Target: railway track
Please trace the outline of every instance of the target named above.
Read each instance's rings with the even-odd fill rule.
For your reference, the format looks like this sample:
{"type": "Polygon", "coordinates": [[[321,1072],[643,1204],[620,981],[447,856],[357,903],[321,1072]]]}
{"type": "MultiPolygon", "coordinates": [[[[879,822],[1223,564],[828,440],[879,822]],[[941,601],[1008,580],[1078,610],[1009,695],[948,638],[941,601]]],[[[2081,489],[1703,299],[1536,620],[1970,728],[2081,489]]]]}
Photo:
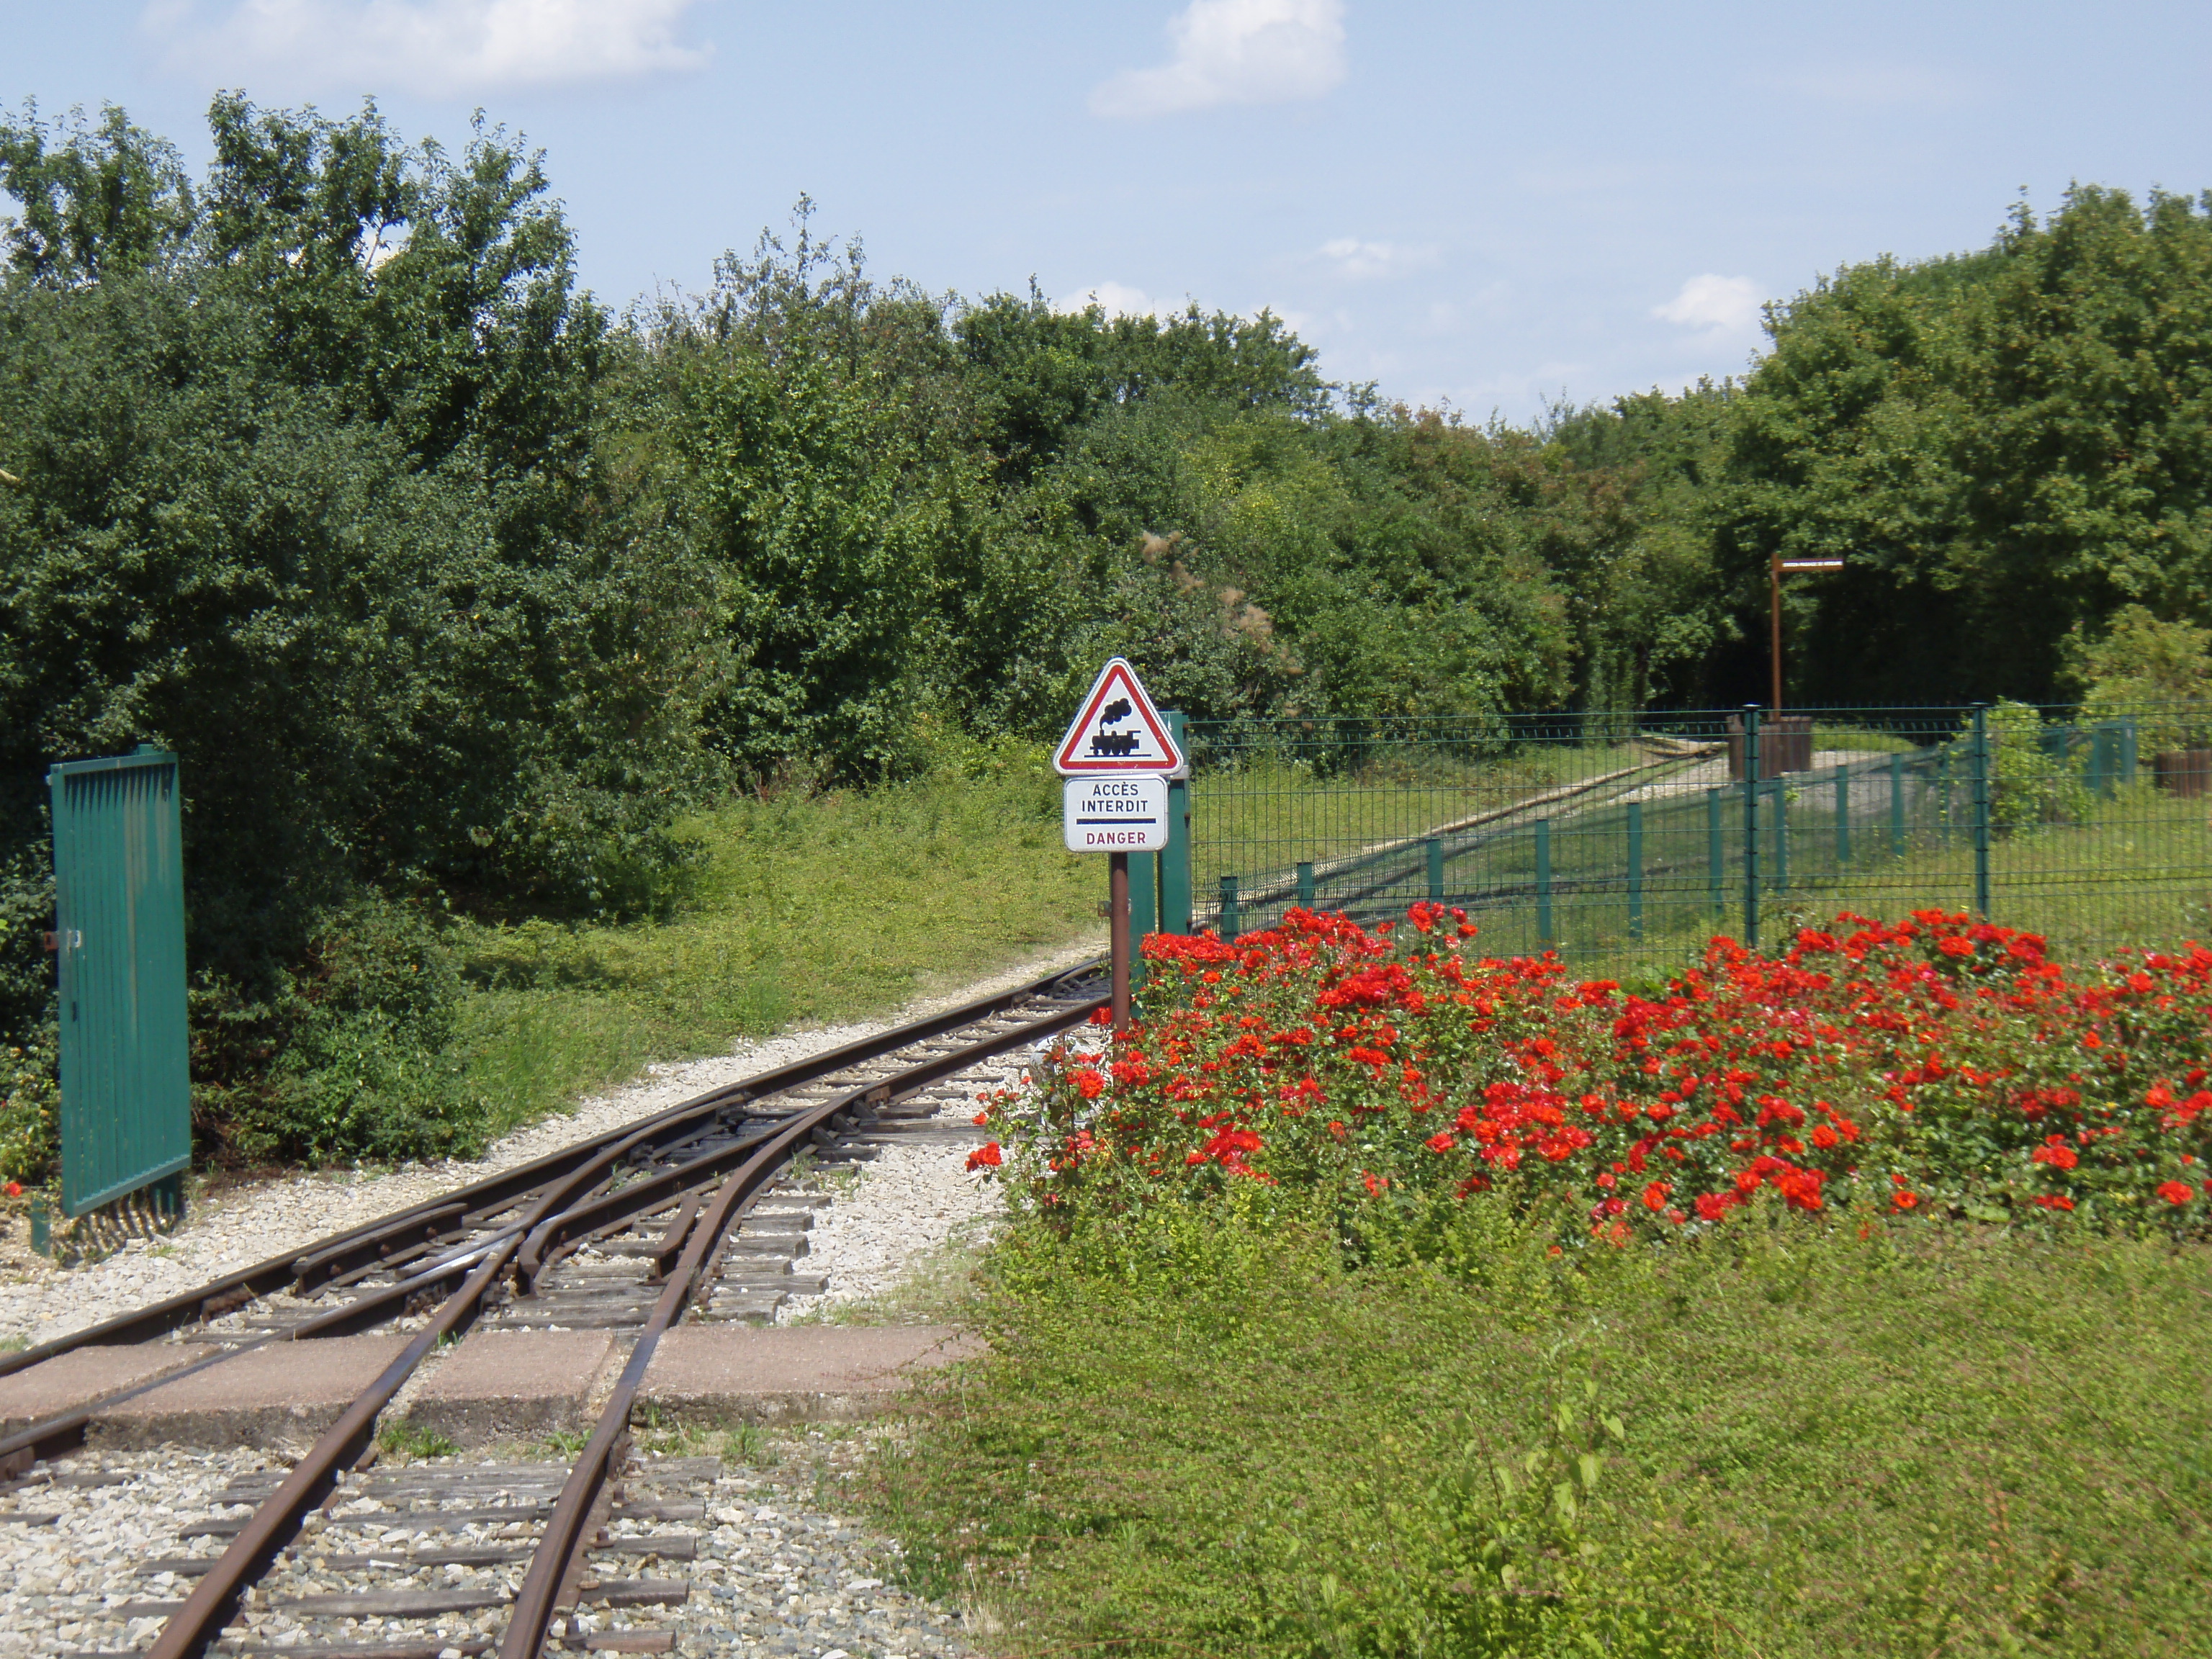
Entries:
{"type": "Polygon", "coordinates": [[[860,1161],[901,1140],[965,1142],[932,1121],[946,1099],[972,1092],[975,1071],[1066,1032],[1106,1004],[1097,963],[1039,980],[694,1098],[641,1121],[53,1342],[0,1358],[0,1376],[83,1347],[190,1337],[217,1350],[189,1367],[0,1438],[0,1481],[78,1448],[96,1411],[260,1347],[386,1327],[410,1334],[404,1349],[288,1471],[236,1477],[146,1571],[183,1596],[153,1596],[121,1611],[164,1620],[149,1650],[155,1659],[260,1650],[273,1618],[293,1659],[452,1659],[453,1651],[533,1659],[553,1644],[623,1652],[670,1651],[672,1632],[591,1632],[589,1608],[680,1605],[687,1582],[638,1571],[690,1559],[713,1461],[633,1457],[628,1436],[632,1409],[662,1333],[683,1319],[764,1321],[786,1297],[821,1289],[805,1272],[805,1238],[818,1198],[782,1180],[795,1159],[860,1161]],[[465,1462],[377,1468],[377,1419],[435,1347],[474,1326],[607,1329],[631,1342],[618,1379],[580,1453],[568,1465],[465,1462]],[[264,1577],[291,1588],[258,1595],[264,1577]]]}

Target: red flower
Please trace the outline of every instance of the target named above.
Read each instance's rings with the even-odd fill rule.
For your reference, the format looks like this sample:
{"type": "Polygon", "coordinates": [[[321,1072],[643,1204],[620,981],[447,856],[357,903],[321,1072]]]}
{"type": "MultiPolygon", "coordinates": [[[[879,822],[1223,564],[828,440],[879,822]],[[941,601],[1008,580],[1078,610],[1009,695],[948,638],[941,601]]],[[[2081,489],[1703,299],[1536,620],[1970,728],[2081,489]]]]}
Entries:
{"type": "Polygon", "coordinates": [[[998,1167],[1004,1162],[1000,1144],[994,1141],[969,1153],[966,1162],[966,1169],[970,1171],[984,1167],[998,1167]]]}
{"type": "Polygon", "coordinates": [[[1919,1201],[1918,1195],[1908,1190],[1899,1189],[1893,1193],[1892,1202],[1893,1208],[1900,1212],[1909,1211],[1916,1207],[1919,1201]]]}
{"type": "Polygon", "coordinates": [[[2178,1181],[2169,1181],[2160,1184],[2156,1189],[2157,1194],[2171,1205],[2177,1206],[2186,1205],[2195,1195],[2193,1188],[2187,1184],[2178,1181]]]}
{"type": "Polygon", "coordinates": [[[1109,1008],[1102,1007],[1094,1011],[1088,1018],[1088,1023],[1093,1025],[1101,1026],[1109,1025],[1112,1022],[1112,1013],[1109,1008]]]}
{"type": "Polygon", "coordinates": [[[1642,1200],[1646,1208],[1656,1213],[1666,1207],[1666,1200],[1669,1188],[1667,1183],[1655,1182],[1647,1186],[1642,1195],[1642,1200]]]}
{"type": "Polygon", "coordinates": [[[11,1198],[21,1196],[22,1190],[21,1182],[11,1181],[6,1184],[5,1190],[6,1195],[11,1198]]]}
{"type": "Polygon", "coordinates": [[[1073,1073],[1073,1080],[1079,1092],[1085,1100],[1096,1099],[1103,1092],[1105,1083],[1103,1077],[1096,1070],[1087,1067],[1080,1067],[1073,1073]]]}
{"type": "Polygon", "coordinates": [[[1431,1151],[1441,1154],[1449,1152],[1455,1144],[1452,1134],[1449,1132],[1442,1132],[1432,1136],[1425,1144],[1431,1151]]]}
{"type": "Polygon", "coordinates": [[[2045,1145],[2036,1149],[2031,1156],[2033,1162],[2045,1164],[2059,1170],[2071,1170],[2078,1164],[2078,1156],[2062,1135],[2047,1136],[2045,1145]]]}
{"type": "Polygon", "coordinates": [[[987,1126],[989,1115],[988,1111],[976,1113],[972,1120],[974,1125],[979,1127],[987,1126]]]}
{"type": "Polygon", "coordinates": [[[1975,945],[1968,939],[1954,937],[1943,939],[1938,948],[1945,955],[1954,957],[1963,957],[1974,955],[1975,945]]]}
{"type": "Polygon", "coordinates": [[[2030,1201],[2038,1206],[2063,1211],[2071,1211],[2074,1207],[2074,1201],[2070,1197],[2062,1194],[2034,1195],[2030,1201]]]}

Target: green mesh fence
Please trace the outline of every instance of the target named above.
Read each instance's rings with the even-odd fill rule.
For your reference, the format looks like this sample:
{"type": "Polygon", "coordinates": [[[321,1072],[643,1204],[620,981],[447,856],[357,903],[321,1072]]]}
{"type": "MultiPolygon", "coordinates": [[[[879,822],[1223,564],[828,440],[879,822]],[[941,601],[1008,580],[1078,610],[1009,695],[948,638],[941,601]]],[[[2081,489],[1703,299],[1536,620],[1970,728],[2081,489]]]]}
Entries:
{"type": "Polygon", "coordinates": [[[1973,911],[2047,935],[2059,951],[2081,955],[2204,933],[2212,892],[2212,724],[2193,708],[2151,707],[2116,714],[2007,704],[1987,708],[1516,717],[1502,720],[1191,722],[1194,922],[1237,934],[1271,926],[1291,903],[1382,921],[1425,898],[1468,911],[1489,955],[1553,951],[1589,967],[1674,964],[1717,932],[1767,944],[1843,909],[1891,918],[1923,907],[1973,911]]]}

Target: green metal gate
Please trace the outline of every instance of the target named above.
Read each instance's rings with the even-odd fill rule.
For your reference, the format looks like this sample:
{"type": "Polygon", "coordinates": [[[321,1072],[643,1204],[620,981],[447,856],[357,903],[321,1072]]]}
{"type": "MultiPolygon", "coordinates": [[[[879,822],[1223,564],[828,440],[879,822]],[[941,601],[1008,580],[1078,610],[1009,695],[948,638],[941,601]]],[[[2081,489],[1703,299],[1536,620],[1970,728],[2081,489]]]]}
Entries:
{"type": "Polygon", "coordinates": [[[190,1104],[178,767],[175,755],[143,745],[133,755],[59,764],[51,769],[58,960],[63,1210],[75,1217],[188,1167],[190,1158],[190,1104]]]}

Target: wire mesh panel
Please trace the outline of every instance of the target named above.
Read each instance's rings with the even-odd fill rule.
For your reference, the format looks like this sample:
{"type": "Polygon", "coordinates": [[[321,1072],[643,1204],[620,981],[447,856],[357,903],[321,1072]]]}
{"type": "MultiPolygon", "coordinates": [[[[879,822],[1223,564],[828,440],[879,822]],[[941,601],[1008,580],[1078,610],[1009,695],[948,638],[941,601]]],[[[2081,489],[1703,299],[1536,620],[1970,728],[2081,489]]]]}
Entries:
{"type": "Polygon", "coordinates": [[[1292,903],[1378,921],[1425,898],[1467,911],[1490,953],[1555,951],[1589,967],[1675,963],[1717,933],[1775,944],[1787,930],[1824,923],[1841,909],[1890,917],[1923,908],[1973,911],[2043,933],[2072,953],[2175,941],[2203,929],[2212,894],[2212,743],[2194,750],[2168,710],[2142,709],[2087,720],[2075,710],[2003,704],[1992,708],[1838,709],[1771,717],[1754,712],[1521,717],[1493,721],[1193,721],[1192,853],[1198,924],[1236,933],[1272,926],[1292,903]]]}
{"type": "Polygon", "coordinates": [[[56,885],[63,1208],[73,1217],[182,1170],[189,1164],[191,1146],[185,927],[177,757],[144,745],[133,755],[58,764],[50,769],[56,885]]]}

